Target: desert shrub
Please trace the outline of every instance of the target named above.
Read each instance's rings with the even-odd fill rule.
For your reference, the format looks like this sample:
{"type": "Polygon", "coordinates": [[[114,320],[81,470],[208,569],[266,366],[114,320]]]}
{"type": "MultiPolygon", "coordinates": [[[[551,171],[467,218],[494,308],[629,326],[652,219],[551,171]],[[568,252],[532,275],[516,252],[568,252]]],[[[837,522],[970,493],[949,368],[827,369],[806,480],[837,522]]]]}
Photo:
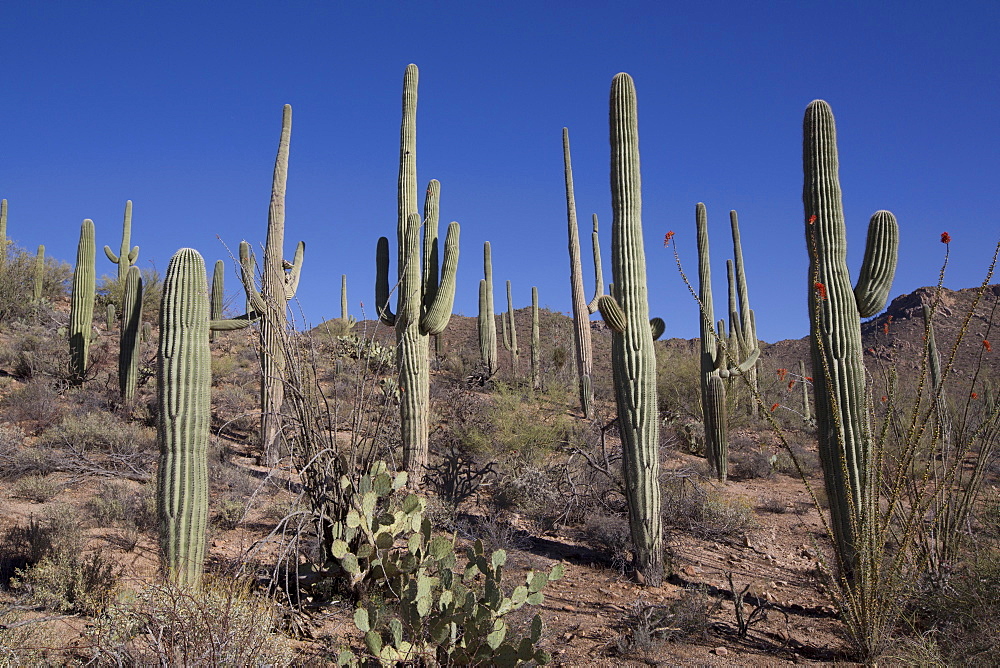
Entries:
{"type": "Polygon", "coordinates": [[[661,509],[664,524],[688,531],[698,537],[710,540],[721,540],[742,537],[758,527],[751,502],[743,497],[729,498],[717,490],[704,486],[691,476],[667,475],[661,482],[663,500],[661,509]]]}
{"type": "Polygon", "coordinates": [[[557,487],[549,471],[529,466],[518,466],[511,475],[501,477],[494,499],[499,507],[516,511],[530,519],[543,521],[554,516],[561,509],[560,498],[557,487]]]}
{"type": "Polygon", "coordinates": [[[226,496],[217,503],[212,517],[212,521],[215,526],[225,530],[232,530],[238,527],[244,516],[246,511],[246,504],[230,496],[226,496]]]}
{"type": "Polygon", "coordinates": [[[87,630],[93,662],[100,665],[189,665],[288,666],[292,660],[292,651],[288,640],[273,630],[278,620],[274,602],[255,593],[245,583],[210,579],[199,592],[180,589],[168,584],[149,584],[122,593],[104,609],[87,630]]]}
{"type": "Polygon", "coordinates": [[[54,314],[50,321],[41,325],[22,323],[12,324],[11,341],[0,349],[0,365],[17,378],[28,379],[40,376],[51,378],[63,378],[67,375],[68,347],[66,340],[62,337],[53,335],[53,330],[64,324],[65,317],[61,314],[54,314]]]}
{"type": "Polygon", "coordinates": [[[57,636],[50,625],[38,622],[33,616],[31,612],[10,607],[0,609],[0,667],[53,665],[47,658],[47,652],[59,642],[57,636]]]}
{"type": "MultiPolygon", "coordinates": [[[[163,284],[161,276],[154,266],[140,267],[143,289],[143,320],[155,323],[158,319],[163,284]]],[[[103,275],[96,289],[95,313],[103,313],[107,303],[111,303],[117,306],[121,304],[124,287],[117,279],[117,275],[113,276],[103,275]]]]}
{"type": "Polygon", "coordinates": [[[150,529],[157,524],[154,492],[150,486],[145,486],[135,489],[121,481],[102,481],[93,497],[88,500],[87,508],[100,525],[105,526],[122,525],[140,530],[150,529]]]}
{"type": "Polygon", "coordinates": [[[705,586],[690,585],[683,590],[677,599],[666,605],[654,605],[641,600],[635,602],[627,614],[623,625],[629,630],[617,639],[617,650],[621,655],[643,654],[655,649],[658,642],[682,640],[688,638],[702,639],[706,637],[711,627],[710,617],[721,607],[721,601],[712,598],[705,586]]]}
{"type": "Polygon", "coordinates": [[[5,418],[9,421],[18,423],[35,433],[40,429],[59,421],[63,414],[65,409],[59,400],[59,395],[51,380],[39,377],[32,379],[5,397],[0,404],[5,418]]]}
{"type": "Polygon", "coordinates": [[[796,460],[803,475],[809,477],[819,474],[821,470],[821,466],[818,454],[799,445],[792,444],[790,450],[783,449],[776,453],[777,457],[774,464],[774,471],[798,478],[799,472],[795,465],[796,460]]]}
{"type": "Polygon", "coordinates": [[[632,552],[632,546],[630,529],[627,519],[622,516],[617,516],[594,514],[587,518],[584,528],[584,533],[602,554],[606,555],[611,567],[620,573],[624,574],[632,552]]]}
{"type": "MultiPolygon", "coordinates": [[[[30,302],[33,290],[35,254],[18,247],[9,245],[0,252],[5,254],[5,259],[0,266],[0,323],[5,324],[15,320],[27,320],[36,314],[36,306],[30,302]]],[[[45,308],[45,303],[51,303],[65,295],[71,272],[69,265],[46,257],[42,294],[43,303],[40,307],[45,308]]]]}
{"type": "Polygon", "coordinates": [[[63,453],[61,469],[86,472],[113,473],[145,480],[148,476],[156,454],[155,434],[152,430],[124,420],[115,415],[105,412],[92,412],[79,415],[68,415],[56,425],[42,433],[38,441],[40,447],[46,447],[63,453]]]}
{"type": "Polygon", "coordinates": [[[774,471],[774,465],[777,461],[777,454],[765,452],[758,450],[743,450],[739,451],[730,451],[729,462],[729,475],[737,480],[745,480],[770,477],[774,471]]]}
{"type": "Polygon", "coordinates": [[[28,475],[18,479],[14,485],[12,491],[13,497],[29,500],[36,503],[44,503],[55,497],[61,491],[62,486],[49,475],[28,475]]]}
{"type": "Polygon", "coordinates": [[[700,364],[698,354],[693,350],[680,350],[673,348],[669,349],[663,346],[656,346],[657,378],[657,389],[661,412],[677,418],[701,420],[702,414],[701,403],[700,364]]]}

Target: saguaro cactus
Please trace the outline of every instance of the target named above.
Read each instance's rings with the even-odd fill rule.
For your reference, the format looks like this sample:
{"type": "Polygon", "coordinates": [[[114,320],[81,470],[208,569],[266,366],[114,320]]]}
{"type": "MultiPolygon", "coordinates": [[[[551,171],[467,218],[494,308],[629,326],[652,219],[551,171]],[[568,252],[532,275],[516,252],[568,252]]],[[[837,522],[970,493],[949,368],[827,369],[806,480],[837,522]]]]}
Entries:
{"type": "Polygon", "coordinates": [[[41,300],[43,295],[43,291],[45,271],[45,249],[44,245],[39,245],[37,251],[34,267],[32,301],[37,305],[41,300]]]}
{"type": "Polygon", "coordinates": [[[612,258],[613,286],[611,296],[601,296],[598,307],[612,331],[612,364],[623,456],[623,468],[629,511],[629,522],[635,554],[634,564],[639,581],[656,586],[662,582],[664,574],[659,478],[659,427],[656,380],[656,363],[649,320],[645,260],[641,221],[641,186],[635,89],[631,76],[620,72],[613,80],[610,98],[611,185],[613,214],[612,235],[612,258]]]}
{"type": "MultiPolygon", "coordinates": [[[[205,554],[208,507],[208,466],[207,457],[211,411],[211,355],[209,345],[209,329],[231,330],[246,327],[254,317],[250,314],[230,320],[211,321],[204,261],[197,251],[187,248],[178,250],[169,263],[164,282],[159,320],[160,336],[157,366],[159,467],[158,472],[157,507],[161,526],[161,560],[164,571],[176,583],[182,586],[196,587],[200,585],[205,554]]],[[[243,276],[249,299],[261,307],[259,295],[250,294],[250,277],[244,263],[243,276]]]]}
{"type": "Polygon", "coordinates": [[[506,313],[501,316],[503,335],[503,344],[505,349],[510,352],[512,378],[516,378],[519,371],[519,352],[511,291],[511,282],[507,279],[506,284],[507,304],[508,308],[506,313]]]}
{"type": "MultiPolygon", "coordinates": [[[[217,260],[214,265],[211,287],[210,298],[210,318],[214,320],[221,319],[224,306],[224,281],[225,265],[222,260],[217,260]]],[[[210,342],[214,342],[216,338],[216,333],[213,329],[210,333],[210,342]]]]}
{"type": "Polygon", "coordinates": [[[122,241],[119,254],[117,256],[106,244],[104,251],[109,260],[118,265],[118,280],[120,284],[124,284],[125,279],[130,267],[135,264],[139,250],[138,246],[130,248],[130,243],[133,201],[128,200],[125,206],[122,241]]]}
{"type": "Polygon", "coordinates": [[[586,418],[592,417],[593,392],[591,378],[593,362],[590,323],[589,316],[597,311],[597,300],[603,293],[603,277],[598,236],[598,223],[597,214],[593,215],[592,245],[595,274],[595,295],[589,303],[585,300],[573,179],[568,128],[563,128],[564,177],[565,181],[568,227],[568,244],[570,263],[571,296],[574,328],[574,339],[577,369],[578,373],[581,408],[586,418]]]}
{"type": "Polygon", "coordinates": [[[865,371],[859,319],[873,316],[884,307],[895,269],[898,244],[898,225],[890,212],[880,211],[871,217],[862,269],[857,285],[852,289],[846,258],[846,233],[839,180],[835,125],[832,112],[826,101],[814,100],[806,109],[803,126],[803,150],[805,230],[810,260],[808,298],[811,320],[811,345],[819,445],[837,555],[842,574],[850,583],[864,577],[865,569],[859,568],[859,538],[876,522],[876,493],[869,487],[874,477],[870,474],[872,439],[872,428],[866,405],[865,371]]]}
{"type": "Polygon", "coordinates": [[[808,424],[812,422],[812,414],[808,388],[810,384],[806,375],[805,361],[799,360],[800,380],[802,387],[803,415],[804,421],[808,424]]]}
{"type": "Polygon", "coordinates": [[[347,275],[343,273],[341,283],[341,320],[344,326],[348,329],[352,328],[356,323],[356,319],[349,315],[347,288],[347,275]]]}
{"type": "Polygon", "coordinates": [[[120,323],[119,386],[122,400],[127,403],[134,399],[137,381],[140,337],[142,322],[143,290],[142,281],[139,269],[133,265],[125,276],[120,323]]]}
{"type": "Polygon", "coordinates": [[[93,220],[85,219],[82,224],[72,282],[69,335],[70,359],[70,379],[75,385],[83,382],[88,365],[89,351],[92,335],[94,302],[96,285],[95,266],[96,253],[95,246],[95,232],[93,220]]]}
{"type": "Polygon", "coordinates": [[[494,308],[491,253],[490,241],[484,242],[484,278],[480,282],[479,290],[478,335],[482,365],[487,376],[492,377],[496,372],[498,367],[497,352],[497,341],[494,308]]]}
{"type": "Polygon", "coordinates": [[[285,206],[292,113],[291,105],[284,105],[282,126],[274,169],[260,291],[261,300],[260,323],[262,381],[261,386],[261,445],[270,463],[277,459],[277,438],[281,428],[281,411],[284,397],[285,359],[282,347],[287,327],[287,302],[294,297],[299,281],[305,246],[303,242],[298,243],[292,263],[284,261],[285,206]]]}
{"type": "MultiPolygon", "coordinates": [[[[730,298],[730,344],[726,345],[726,323],[721,319],[716,330],[711,279],[710,255],[706,208],[702,202],[696,205],[697,242],[699,257],[699,296],[702,311],[700,315],[701,381],[703,417],[706,439],[706,456],[718,479],[724,481],[728,473],[728,423],[725,380],[745,373],[756,364],[760,352],[753,323],[753,316],[746,293],[745,277],[732,271],[730,298]],[[740,309],[737,313],[737,301],[740,309]]],[[[735,212],[731,212],[735,252],[742,271],[742,258],[735,212]]]]}
{"type": "Polygon", "coordinates": [[[453,221],[448,227],[440,279],[438,273],[438,219],[440,184],[435,179],[429,183],[425,200],[422,266],[419,234],[421,225],[416,192],[416,118],[418,69],[411,63],[406,69],[403,84],[397,230],[398,258],[398,288],[397,309],[394,315],[389,307],[389,260],[388,239],[383,237],[378,240],[376,298],[381,321],[396,328],[403,462],[413,484],[420,485],[428,462],[429,400],[429,336],[440,334],[449,322],[454,301],[459,249],[459,224],[453,221]]]}
{"type": "Polygon", "coordinates": [[[531,379],[533,389],[539,389],[541,385],[540,352],[539,319],[538,296],[537,287],[532,286],[532,304],[531,311],[532,317],[531,340],[531,379]]]}

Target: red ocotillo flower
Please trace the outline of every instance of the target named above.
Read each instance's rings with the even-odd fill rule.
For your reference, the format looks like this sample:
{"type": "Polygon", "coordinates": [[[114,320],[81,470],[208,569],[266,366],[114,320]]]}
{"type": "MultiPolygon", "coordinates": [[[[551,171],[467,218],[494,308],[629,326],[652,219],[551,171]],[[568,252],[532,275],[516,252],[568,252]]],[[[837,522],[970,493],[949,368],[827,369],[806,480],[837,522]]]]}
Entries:
{"type": "Polygon", "coordinates": [[[885,404],[888,400],[887,396],[883,395],[881,398],[881,402],[885,404]]]}
{"type": "Polygon", "coordinates": [[[827,300],[827,292],[826,287],[823,283],[819,282],[815,282],[814,286],[817,291],[819,295],[821,300],[827,300]]]}
{"type": "Polygon", "coordinates": [[[664,247],[667,247],[672,239],[675,233],[674,231],[669,231],[665,234],[664,241],[664,247]]]}
{"type": "Polygon", "coordinates": [[[941,243],[948,244],[950,243],[951,239],[950,234],[947,232],[942,232],[941,235],[940,239],[941,243]]]}
{"type": "Polygon", "coordinates": [[[972,399],[978,399],[978,395],[979,396],[977,392],[971,392],[971,395],[970,395],[972,399]]]}
{"type": "Polygon", "coordinates": [[[806,380],[810,382],[813,382],[813,377],[810,377],[806,376],[805,379],[806,380]]]}
{"type": "Polygon", "coordinates": [[[818,217],[814,214],[808,218],[808,223],[811,224],[815,223],[818,217]]]}
{"type": "Polygon", "coordinates": [[[777,368],[777,373],[778,379],[783,381],[785,377],[788,372],[788,369],[784,368],[779,368],[778,370],[777,368]]]}
{"type": "Polygon", "coordinates": [[[795,380],[797,379],[792,379],[788,384],[788,389],[791,390],[793,389],[797,381],[795,380]]]}
{"type": "Polygon", "coordinates": [[[991,345],[989,341],[987,340],[983,340],[983,346],[986,352],[991,352],[991,345]]]}
{"type": "Polygon", "coordinates": [[[883,331],[886,336],[889,332],[889,326],[893,319],[893,315],[888,315],[887,319],[883,325],[883,331]]]}
{"type": "Polygon", "coordinates": [[[776,403],[771,406],[770,411],[773,412],[781,405],[778,403],[776,403]]]}

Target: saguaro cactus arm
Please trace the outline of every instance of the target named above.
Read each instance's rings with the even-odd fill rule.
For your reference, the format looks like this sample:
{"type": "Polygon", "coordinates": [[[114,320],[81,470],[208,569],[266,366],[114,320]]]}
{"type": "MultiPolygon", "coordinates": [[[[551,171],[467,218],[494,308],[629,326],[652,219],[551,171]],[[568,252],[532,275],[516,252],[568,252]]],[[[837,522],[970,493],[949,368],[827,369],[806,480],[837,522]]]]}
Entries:
{"type": "Polygon", "coordinates": [[[446,327],[450,319],[452,313],[457,282],[457,271],[459,255],[460,225],[454,221],[449,224],[445,242],[444,260],[441,269],[440,283],[435,287],[434,296],[426,313],[421,320],[421,329],[425,334],[432,335],[440,334],[446,327]]]}
{"type": "Polygon", "coordinates": [[[893,214],[887,211],[878,211],[870,219],[867,236],[864,258],[859,276],[854,291],[860,317],[865,318],[874,316],[885,307],[893,280],[897,261],[899,235],[897,222],[893,214]]]}

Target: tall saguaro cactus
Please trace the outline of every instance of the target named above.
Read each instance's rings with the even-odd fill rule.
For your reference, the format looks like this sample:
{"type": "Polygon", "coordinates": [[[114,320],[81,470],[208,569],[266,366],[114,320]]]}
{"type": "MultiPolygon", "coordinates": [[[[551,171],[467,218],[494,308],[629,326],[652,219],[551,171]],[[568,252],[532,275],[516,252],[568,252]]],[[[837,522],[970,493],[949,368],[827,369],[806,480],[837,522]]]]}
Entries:
{"type": "Polygon", "coordinates": [[[376,299],[381,321],[395,327],[399,376],[401,426],[404,465],[414,485],[419,485],[428,463],[429,405],[429,336],[441,334],[450,320],[454,300],[459,250],[459,224],[453,221],[448,227],[440,276],[438,272],[438,220],[440,185],[435,179],[429,183],[425,200],[422,254],[419,235],[422,222],[417,207],[416,180],[416,118],[418,71],[416,65],[411,64],[406,67],[403,84],[398,203],[397,242],[398,293],[396,314],[389,307],[389,245],[386,236],[378,239],[376,299]]]}
{"type": "Polygon", "coordinates": [[[45,249],[44,245],[39,245],[37,251],[34,265],[33,284],[33,292],[32,299],[33,303],[37,304],[42,300],[45,271],[45,249]]]}
{"type": "Polygon", "coordinates": [[[125,277],[122,301],[122,311],[120,321],[119,389],[122,400],[127,403],[131,402],[135,396],[138,372],[138,364],[143,305],[143,287],[139,268],[132,266],[125,277]]]}
{"type": "Polygon", "coordinates": [[[119,254],[117,256],[106,244],[104,251],[109,260],[118,265],[118,280],[120,284],[124,284],[129,268],[135,264],[139,250],[138,246],[130,248],[130,244],[132,216],[132,211],[133,205],[131,200],[127,200],[125,207],[122,241],[119,254]]]}
{"type": "Polygon", "coordinates": [[[851,583],[863,585],[866,569],[861,568],[860,541],[876,520],[877,502],[871,471],[872,427],[866,405],[866,390],[860,320],[874,315],[884,307],[895,271],[898,243],[898,226],[892,214],[881,210],[871,217],[862,269],[856,286],[852,288],[846,258],[847,242],[839,178],[835,122],[828,103],[815,99],[806,109],[803,126],[803,151],[805,230],[810,259],[808,297],[811,319],[811,345],[820,455],[823,465],[825,486],[829,497],[833,532],[842,575],[851,583]]]}
{"type": "Polygon", "coordinates": [[[702,312],[700,316],[701,382],[703,417],[706,439],[706,456],[718,479],[724,481],[728,473],[728,428],[726,380],[745,373],[755,365],[760,353],[755,331],[753,315],[749,307],[735,212],[731,212],[734,247],[739,271],[731,270],[730,311],[730,344],[726,344],[726,326],[724,320],[720,320],[716,329],[711,279],[710,256],[706,209],[704,203],[697,203],[696,209],[697,246],[699,255],[699,296],[702,312]]]}
{"type": "Polygon", "coordinates": [[[72,383],[77,384],[82,382],[88,368],[89,350],[92,336],[93,316],[96,282],[95,262],[96,258],[94,222],[86,218],[82,224],[72,282],[69,333],[70,361],[70,375],[72,383]]]}
{"type": "MultiPolygon", "coordinates": [[[[224,306],[224,292],[225,288],[224,283],[225,265],[222,260],[217,260],[214,265],[210,291],[210,315],[211,319],[216,320],[221,319],[224,306]]],[[[210,332],[210,342],[214,342],[216,338],[216,333],[214,330],[210,332]]]]}
{"type": "MultiPolygon", "coordinates": [[[[246,327],[257,314],[250,314],[229,320],[211,320],[204,260],[196,250],[186,248],[178,250],[169,263],[164,282],[159,320],[160,334],[157,366],[159,467],[158,472],[157,507],[161,528],[161,560],[164,571],[178,585],[192,587],[200,586],[205,555],[208,509],[208,446],[211,415],[211,357],[209,335],[211,329],[228,330],[246,327]]],[[[249,298],[261,308],[260,296],[252,293],[248,264],[242,264],[243,280],[249,298]]],[[[249,254],[247,244],[241,244],[241,258],[249,254]]]]}
{"type": "Polygon", "coordinates": [[[612,331],[612,364],[623,456],[623,468],[629,511],[629,522],[635,554],[634,564],[639,581],[656,586],[662,582],[664,574],[659,478],[659,424],[656,381],[656,364],[649,318],[645,260],[641,220],[641,186],[635,89],[631,76],[620,72],[613,80],[610,98],[611,183],[613,216],[612,233],[612,257],[613,287],[611,296],[601,296],[598,307],[612,331]]]}
{"type": "Polygon", "coordinates": [[[269,462],[275,462],[277,455],[277,438],[281,428],[281,410],[284,398],[285,360],[282,345],[287,332],[287,302],[294,297],[299,281],[305,246],[303,242],[299,242],[292,263],[284,261],[285,201],[292,116],[292,107],[286,104],[283,109],[282,126],[273,174],[267,233],[261,279],[262,310],[260,314],[261,360],[262,373],[261,392],[261,444],[269,462]]]}
{"type": "Polygon", "coordinates": [[[568,129],[563,127],[564,176],[566,193],[568,228],[568,244],[570,263],[570,275],[576,361],[579,380],[580,404],[585,417],[592,417],[593,387],[591,377],[593,364],[591,334],[589,316],[597,311],[597,300],[603,293],[603,276],[598,235],[598,225],[597,214],[593,215],[592,245],[595,274],[595,291],[593,299],[588,303],[584,294],[584,289],[577,218],[568,129]]]}
{"type": "Polygon", "coordinates": [[[490,241],[484,243],[484,279],[481,279],[479,287],[478,336],[482,365],[487,376],[492,377],[496,372],[498,367],[497,340],[494,308],[491,251],[490,241]]]}
{"type": "Polygon", "coordinates": [[[511,290],[511,282],[506,280],[507,312],[501,316],[503,328],[503,344],[505,349],[510,353],[512,378],[516,378],[519,371],[519,352],[511,290]]]}
{"type": "Polygon", "coordinates": [[[532,286],[532,300],[531,313],[532,317],[530,358],[531,364],[531,380],[533,389],[539,389],[541,385],[540,342],[539,325],[539,317],[538,296],[537,287],[532,286]]]}
{"type": "Polygon", "coordinates": [[[7,259],[7,232],[8,204],[7,199],[2,199],[0,202],[0,267],[3,266],[7,259]]]}

